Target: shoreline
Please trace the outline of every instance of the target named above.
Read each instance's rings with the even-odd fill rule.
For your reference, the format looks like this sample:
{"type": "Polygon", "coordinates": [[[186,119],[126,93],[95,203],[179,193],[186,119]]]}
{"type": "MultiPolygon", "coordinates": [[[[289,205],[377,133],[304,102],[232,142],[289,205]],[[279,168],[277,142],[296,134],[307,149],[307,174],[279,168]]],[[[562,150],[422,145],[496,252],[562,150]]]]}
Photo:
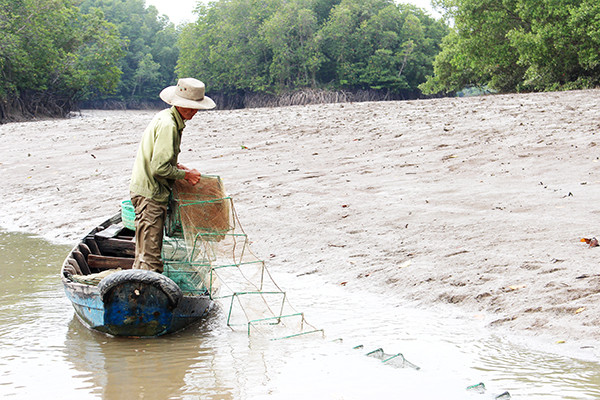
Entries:
{"type": "MultiPolygon", "coordinates": [[[[565,342],[596,346],[600,321],[600,248],[590,248],[579,239],[599,235],[594,216],[599,214],[600,179],[595,176],[600,160],[600,90],[551,93],[519,94],[374,103],[350,103],[202,112],[186,125],[179,162],[222,179],[257,256],[268,261],[269,269],[299,275],[316,273],[329,283],[345,286],[349,292],[367,290],[422,307],[448,306],[470,315],[486,314],[486,325],[495,331],[544,338],[546,343],[565,342]]],[[[61,244],[74,243],[96,224],[119,211],[120,201],[128,197],[129,175],[141,133],[155,112],[151,111],[82,111],[81,117],[0,125],[0,169],[6,177],[0,205],[0,227],[27,232],[61,244]]]]}

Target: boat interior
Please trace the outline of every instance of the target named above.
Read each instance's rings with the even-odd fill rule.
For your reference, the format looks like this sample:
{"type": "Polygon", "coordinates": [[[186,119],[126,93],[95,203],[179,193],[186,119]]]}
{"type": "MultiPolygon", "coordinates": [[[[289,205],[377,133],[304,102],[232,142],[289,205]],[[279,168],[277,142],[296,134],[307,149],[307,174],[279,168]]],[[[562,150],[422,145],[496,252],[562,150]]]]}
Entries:
{"type": "Polygon", "coordinates": [[[99,226],[90,233],[72,250],[63,267],[63,274],[67,277],[70,275],[90,275],[100,273],[107,270],[126,269],[131,269],[134,261],[135,253],[135,232],[125,227],[120,223],[112,223],[107,226],[99,226]]]}

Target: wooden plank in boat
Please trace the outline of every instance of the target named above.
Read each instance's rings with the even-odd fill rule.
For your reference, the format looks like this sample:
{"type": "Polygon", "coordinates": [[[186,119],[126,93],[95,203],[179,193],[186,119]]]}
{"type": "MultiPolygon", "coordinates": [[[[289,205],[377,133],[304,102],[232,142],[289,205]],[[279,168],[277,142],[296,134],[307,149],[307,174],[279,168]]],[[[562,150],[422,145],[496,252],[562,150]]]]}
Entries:
{"type": "Polygon", "coordinates": [[[120,224],[113,224],[106,228],[95,233],[95,235],[94,235],[96,239],[104,239],[115,238],[124,228],[124,226],[120,224]]]}
{"type": "Polygon", "coordinates": [[[87,261],[90,268],[95,268],[101,270],[121,268],[124,269],[131,269],[134,261],[134,258],[120,257],[102,256],[98,255],[90,254],[87,261]]]}
{"type": "Polygon", "coordinates": [[[87,275],[91,273],[85,256],[79,250],[75,250],[71,252],[73,259],[75,259],[81,270],[83,275],[87,275]]]}
{"type": "Polygon", "coordinates": [[[87,245],[91,252],[91,254],[94,254],[98,255],[100,254],[100,250],[95,240],[93,235],[87,235],[85,239],[85,244],[87,245]]]}
{"type": "Polygon", "coordinates": [[[112,239],[98,240],[97,243],[101,254],[112,256],[122,256],[135,257],[135,242],[128,240],[119,239],[115,238],[110,238],[112,239]]]}

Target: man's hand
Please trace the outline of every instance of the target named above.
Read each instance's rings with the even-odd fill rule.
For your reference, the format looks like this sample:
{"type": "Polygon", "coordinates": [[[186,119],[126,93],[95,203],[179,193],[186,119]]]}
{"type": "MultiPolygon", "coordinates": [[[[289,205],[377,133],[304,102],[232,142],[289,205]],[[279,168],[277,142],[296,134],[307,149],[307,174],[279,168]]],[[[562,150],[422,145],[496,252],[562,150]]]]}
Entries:
{"type": "Polygon", "coordinates": [[[185,171],[185,175],[184,179],[191,184],[194,185],[198,183],[201,177],[201,173],[195,169],[187,169],[186,167],[185,171]]]}

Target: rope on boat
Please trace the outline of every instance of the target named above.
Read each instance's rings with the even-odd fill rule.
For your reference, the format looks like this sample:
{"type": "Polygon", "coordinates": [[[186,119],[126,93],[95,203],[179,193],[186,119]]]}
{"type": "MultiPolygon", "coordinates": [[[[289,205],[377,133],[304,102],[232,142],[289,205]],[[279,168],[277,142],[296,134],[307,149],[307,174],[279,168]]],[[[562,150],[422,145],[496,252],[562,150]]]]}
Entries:
{"type": "Polygon", "coordinates": [[[89,285],[96,286],[105,278],[113,273],[121,271],[121,267],[116,269],[110,269],[97,273],[85,275],[69,275],[70,279],[75,282],[89,285]]]}

